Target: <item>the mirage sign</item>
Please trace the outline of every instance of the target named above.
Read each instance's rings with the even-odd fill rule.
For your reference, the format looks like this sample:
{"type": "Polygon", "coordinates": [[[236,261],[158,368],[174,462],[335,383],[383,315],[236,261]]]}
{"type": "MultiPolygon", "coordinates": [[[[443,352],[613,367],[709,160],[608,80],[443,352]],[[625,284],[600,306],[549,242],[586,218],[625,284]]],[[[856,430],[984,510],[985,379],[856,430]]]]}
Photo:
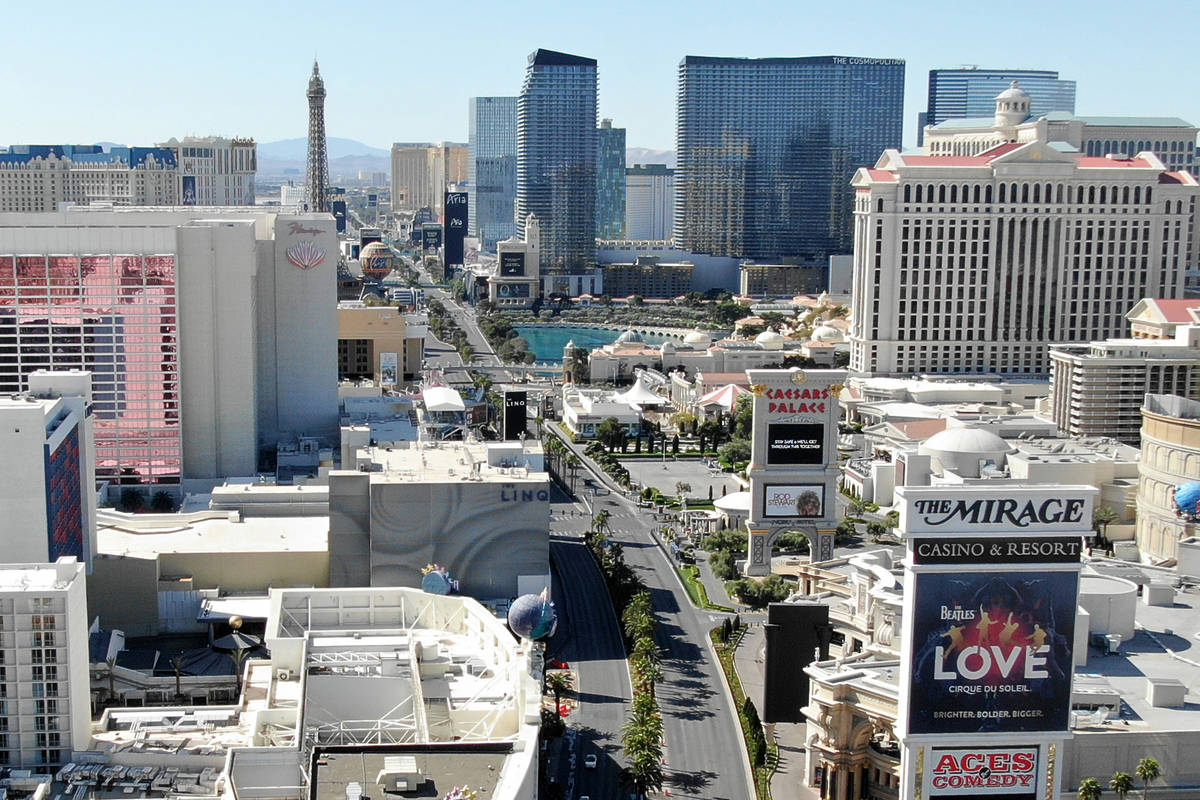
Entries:
{"type": "Polygon", "coordinates": [[[930,533],[997,533],[1016,531],[1034,534],[1046,531],[1077,531],[1083,533],[1092,530],[1092,516],[1095,490],[1088,487],[1059,487],[1047,488],[1013,487],[1007,492],[992,488],[974,491],[970,488],[962,487],[954,489],[937,489],[905,494],[901,508],[900,527],[909,534],[930,533]],[[1077,492],[1063,491],[1078,488],[1077,492]]]}

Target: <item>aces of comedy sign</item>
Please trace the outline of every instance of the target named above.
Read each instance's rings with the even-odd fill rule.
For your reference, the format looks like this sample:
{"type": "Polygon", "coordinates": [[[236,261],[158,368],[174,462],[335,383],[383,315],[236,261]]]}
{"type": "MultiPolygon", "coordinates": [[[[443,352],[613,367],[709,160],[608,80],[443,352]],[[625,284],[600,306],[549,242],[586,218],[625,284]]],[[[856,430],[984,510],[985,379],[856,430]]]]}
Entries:
{"type": "Polygon", "coordinates": [[[921,574],[916,586],[907,728],[908,734],[1045,732],[1067,730],[1078,575],[1070,571],[966,571],[921,574]]]}

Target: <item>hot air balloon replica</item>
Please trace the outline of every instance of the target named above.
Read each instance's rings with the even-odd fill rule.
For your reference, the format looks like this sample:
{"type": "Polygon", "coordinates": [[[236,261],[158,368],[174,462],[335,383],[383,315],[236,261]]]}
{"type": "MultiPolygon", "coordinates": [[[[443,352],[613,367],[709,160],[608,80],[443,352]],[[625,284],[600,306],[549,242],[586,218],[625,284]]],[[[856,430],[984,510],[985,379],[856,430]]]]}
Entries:
{"type": "Polygon", "coordinates": [[[557,618],[553,604],[549,599],[549,591],[547,587],[541,594],[526,594],[515,599],[508,610],[507,621],[510,628],[519,637],[536,641],[548,638],[554,634],[557,624],[557,618]]]}
{"type": "Polygon", "coordinates": [[[1193,481],[1181,485],[1176,488],[1174,495],[1174,502],[1176,513],[1191,522],[1200,521],[1200,482],[1193,481]]]}

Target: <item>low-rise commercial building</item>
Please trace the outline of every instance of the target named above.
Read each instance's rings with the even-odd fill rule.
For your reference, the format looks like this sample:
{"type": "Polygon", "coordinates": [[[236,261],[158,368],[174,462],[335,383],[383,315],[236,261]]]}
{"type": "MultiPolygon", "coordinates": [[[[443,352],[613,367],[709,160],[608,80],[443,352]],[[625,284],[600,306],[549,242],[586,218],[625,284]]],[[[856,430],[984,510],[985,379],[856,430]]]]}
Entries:
{"type": "Polygon", "coordinates": [[[72,747],[81,757],[58,772],[50,791],[66,795],[111,781],[150,797],[269,797],[284,800],[344,800],[349,789],[373,796],[399,790],[443,798],[464,787],[498,800],[520,800],[536,795],[541,667],[539,652],[528,640],[518,641],[492,613],[470,598],[436,595],[409,588],[277,589],[270,593],[264,639],[271,657],[244,661],[241,671],[241,693],[234,705],[107,709],[95,726],[90,742],[72,747]]]}
{"type": "Polygon", "coordinates": [[[790,297],[801,294],[815,294],[825,290],[828,276],[828,266],[822,266],[791,264],[761,264],[749,261],[739,265],[739,293],[744,296],[755,297],[790,297]]]}
{"type": "Polygon", "coordinates": [[[423,314],[404,313],[391,306],[369,306],[361,302],[338,302],[338,380],[357,380],[368,379],[383,385],[393,386],[420,378],[424,352],[424,342],[428,327],[428,318],[423,314]]]}
{"type": "Polygon", "coordinates": [[[611,297],[627,297],[635,295],[645,298],[670,299],[692,292],[694,264],[688,261],[676,262],[662,262],[655,256],[639,256],[634,263],[614,263],[601,266],[604,293],[611,297]]]}
{"type": "Polygon", "coordinates": [[[1200,324],[1176,326],[1173,339],[1143,338],[1111,339],[1083,344],[1062,344],[1050,348],[1051,362],[1049,416],[1062,431],[1072,436],[1107,436],[1136,446],[1142,426],[1141,404],[1145,394],[1173,394],[1194,399],[1200,394],[1200,324]]]}

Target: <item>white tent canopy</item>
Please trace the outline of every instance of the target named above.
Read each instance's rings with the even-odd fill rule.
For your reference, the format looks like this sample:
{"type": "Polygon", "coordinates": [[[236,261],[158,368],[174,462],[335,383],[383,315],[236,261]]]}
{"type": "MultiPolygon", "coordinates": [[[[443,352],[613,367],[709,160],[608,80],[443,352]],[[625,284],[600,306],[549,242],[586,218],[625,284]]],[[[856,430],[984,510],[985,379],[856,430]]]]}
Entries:
{"type": "Polygon", "coordinates": [[[731,410],[736,403],[739,396],[750,393],[747,390],[735,384],[727,384],[708,393],[697,401],[697,406],[704,408],[711,406],[718,406],[727,411],[731,410]]]}
{"type": "Polygon", "coordinates": [[[454,389],[447,387],[431,387],[423,390],[422,396],[426,411],[465,411],[465,405],[459,393],[454,389]]]}
{"type": "Polygon", "coordinates": [[[637,380],[630,389],[616,396],[617,400],[635,408],[643,406],[654,405],[660,405],[666,401],[661,397],[644,385],[641,380],[637,380]]]}

